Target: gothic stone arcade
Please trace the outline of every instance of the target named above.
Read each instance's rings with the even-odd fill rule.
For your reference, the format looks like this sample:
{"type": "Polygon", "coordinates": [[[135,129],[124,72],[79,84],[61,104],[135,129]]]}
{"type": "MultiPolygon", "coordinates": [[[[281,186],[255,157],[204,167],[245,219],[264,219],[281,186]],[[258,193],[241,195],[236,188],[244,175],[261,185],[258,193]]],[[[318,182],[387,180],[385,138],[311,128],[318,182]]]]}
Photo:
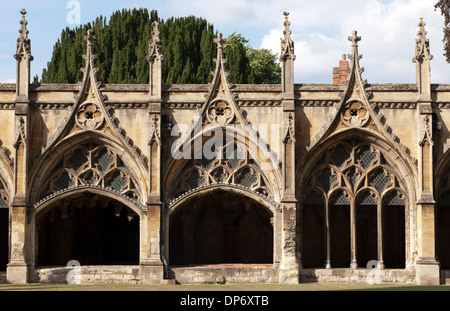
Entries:
{"type": "Polygon", "coordinates": [[[380,282],[431,284],[445,283],[450,276],[450,163],[448,143],[450,122],[450,84],[430,84],[430,52],[424,22],[420,20],[413,61],[416,67],[417,84],[370,84],[363,80],[358,45],[361,39],[355,30],[349,37],[351,51],[334,70],[333,84],[294,84],[295,56],[289,21],[286,12],[280,54],[283,82],[279,85],[233,85],[228,83],[221,34],[217,35],[217,60],[212,83],[205,85],[162,85],[161,76],[164,49],[159,38],[158,23],[154,24],[149,49],[150,83],[146,85],[105,85],[97,80],[92,43],[95,37],[91,30],[86,35],[87,45],[83,80],[77,84],[30,84],[31,41],[28,37],[26,11],[22,10],[21,30],[17,43],[17,79],[15,84],[0,84],[0,270],[11,283],[44,282],[68,282],[75,262],[79,262],[77,281],[83,283],[125,283],[144,284],[175,280],[181,283],[223,282],[230,283],[269,282],[273,283],[326,282],[368,282],[375,271],[380,282]],[[222,138],[214,157],[203,154],[210,141],[212,126],[222,138]]]}

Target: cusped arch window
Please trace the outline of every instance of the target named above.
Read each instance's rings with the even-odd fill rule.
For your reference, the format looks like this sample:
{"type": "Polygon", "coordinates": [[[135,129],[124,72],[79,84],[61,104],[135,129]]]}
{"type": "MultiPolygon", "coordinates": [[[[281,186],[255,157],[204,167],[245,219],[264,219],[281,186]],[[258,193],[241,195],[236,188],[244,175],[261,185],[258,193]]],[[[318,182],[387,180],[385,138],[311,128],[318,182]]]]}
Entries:
{"type": "Polygon", "coordinates": [[[369,261],[376,260],[382,268],[405,268],[405,213],[406,199],[401,179],[386,155],[380,148],[368,142],[354,138],[339,143],[328,148],[316,163],[306,179],[307,185],[301,198],[302,208],[302,219],[301,223],[302,243],[301,249],[303,268],[367,267],[369,261]]]}
{"type": "Polygon", "coordinates": [[[141,197],[136,181],[120,156],[116,151],[107,146],[91,143],[78,146],[63,156],[53,169],[48,178],[44,182],[43,198],[44,197],[58,191],[67,189],[71,187],[87,185],[104,187],[112,189],[131,198],[139,200],[141,197]]]}
{"type": "Polygon", "coordinates": [[[224,158],[216,157],[218,158],[208,159],[204,157],[200,159],[192,159],[187,162],[182,170],[177,175],[168,195],[168,199],[173,199],[182,194],[196,188],[210,184],[224,183],[240,185],[269,197],[273,197],[270,189],[267,177],[251,157],[249,152],[244,152],[237,147],[231,144],[226,146],[223,151],[224,158]],[[234,148],[229,150],[226,148],[234,148]]]}

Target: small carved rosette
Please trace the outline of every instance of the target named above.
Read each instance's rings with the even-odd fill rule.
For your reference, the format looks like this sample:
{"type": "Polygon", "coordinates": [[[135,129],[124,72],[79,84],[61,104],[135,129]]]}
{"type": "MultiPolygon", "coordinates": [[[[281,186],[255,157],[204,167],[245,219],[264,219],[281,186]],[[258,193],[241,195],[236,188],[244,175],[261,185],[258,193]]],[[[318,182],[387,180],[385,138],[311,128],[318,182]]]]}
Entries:
{"type": "Polygon", "coordinates": [[[76,120],[79,126],[83,129],[89,130],[98,129],[103,122],[104,117],[100,109],[96,104],[92,103],[83,103],[80,107],[76,116],[76,120]]]}
{"type": "Polygon", "coordinates": [[[226,101],[222,100],[219,100],[212,102],[208,110],[207,116],[209,121],[212,123],[217,123],[223,125],[230,123],[233,119],[234,117],[234,113],[232,109],[228,103],[226,101]]]}
{"type": "Polygon", "coordinates": [[[367,122],[369,119],[369,114],[367,110],[362,104],[362,103],[355,101],[357,102],[350,102],[345,105],[345,108],[342,113],[342,119],[344,123],[345,124],[350,127],[355,127],[364,126],[367,122]]]}

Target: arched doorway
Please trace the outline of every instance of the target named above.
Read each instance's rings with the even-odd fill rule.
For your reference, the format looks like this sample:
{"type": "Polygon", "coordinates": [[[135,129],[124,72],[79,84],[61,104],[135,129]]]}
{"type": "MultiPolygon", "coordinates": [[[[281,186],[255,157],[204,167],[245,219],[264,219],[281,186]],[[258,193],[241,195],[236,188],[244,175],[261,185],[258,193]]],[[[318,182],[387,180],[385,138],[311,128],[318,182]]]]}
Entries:
{"type": "Polygon", "coordinates": [[[405,268],[406,260],[406,199],[403,181],[397,169],[384,149],[361,138],[353,137],[325,147],[322,155],[312,164],[310,172],[305,176],[305,190],[301,200],[302,207],[301,220],[302,247],[301,245],[302,263],[304,268],[343,268],[354,267],[366,268],[372,260],[378,261],[383,268],[405,268]]]}
{"type": "Polygon", "coordinates": [[[75,193],[68,197],[55,201],[52,205],[47,207],[37,215],[36,220],[37,245],[36,256],[37,266],[64,266],[71,260],[78,260],[81,265],[134,265],[139,263],[139,216],[130,208],[117,200],[96,194],[85,192],[79,195],[75,193]]]}
{"type": "Polygon", "coordinates": [[[242,194],[218,188],[211,191],[194,196],[181,203],[171,215],[169,222],[169,265],[223,264],[236,263],[269,264],[273,263],[273,231],[272,220],[273,214],[262,204],[242,194]]]}

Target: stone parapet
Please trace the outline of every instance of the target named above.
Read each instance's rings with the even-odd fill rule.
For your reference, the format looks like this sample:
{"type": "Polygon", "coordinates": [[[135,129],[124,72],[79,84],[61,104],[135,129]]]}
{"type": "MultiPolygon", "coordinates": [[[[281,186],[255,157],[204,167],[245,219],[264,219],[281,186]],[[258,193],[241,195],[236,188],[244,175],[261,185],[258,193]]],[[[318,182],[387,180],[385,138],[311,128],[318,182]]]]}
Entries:
{"type": "Polygon", "coordinates": [[[300,269],[300,283],[311,282],[327,283],[338,282],[346,283],[369,284],[416,284],[416,275],[415,270],[401,269],[361,269],[339,268],[333,269],[300,269]]]}
{"type": "Polygon", "coordinates": [[[208,265],[206,266],[197,266],[175,267],[170,268],[170,276],[176,280],[179,284],[237,284],[278,283],[278,270],[270,265],[222,265],[218,266],[208,265]]]}

